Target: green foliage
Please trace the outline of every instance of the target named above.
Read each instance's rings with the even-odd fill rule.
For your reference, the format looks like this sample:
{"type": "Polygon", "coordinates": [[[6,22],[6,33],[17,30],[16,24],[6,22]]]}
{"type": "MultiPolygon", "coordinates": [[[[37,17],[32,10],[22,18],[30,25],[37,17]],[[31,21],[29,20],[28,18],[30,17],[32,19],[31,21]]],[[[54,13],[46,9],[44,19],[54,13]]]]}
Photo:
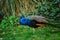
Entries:
{"type": "Polygon", "coordinates": [[[15,16],[11,16],[7,18],[8,17],[3,18],[5,19],[1,21],[3,22],[0,24],[0,27],[5,27],[10,26],[14,26],[15,23],[18,22],[18,18],[15,16]]]}
{"type": "Polygon", "coordinates": [[[0,38],[4,38],[6,40],[14,40],[14,34],[13,36],[14,29],[12,28],[14,28],[19,24],[18,21],[19,19],[15,16],[11,16],[7,18],[6,16],[4,19],[4,21],[3,19],[0,25],[0,38]]]}
{"type": "Polygon", "coordinates": [[[60,4],[60,0],[54,0],[50,2],[46,0],[46,1],[41,2],[37,2],[36,6],[36,10],[34,11],[35,15],[41,15],[51,19],[58,20],[60,20],[59,16],[60,18],[60,6],[59,8],[60,4]]]}
{"type": "Polygon", "coordinates": [[[43,27],[37,28],[36,29],[26,26],[20,25],[18,21],[20,19],[15,16],[9,16],[11,17],[6,18],[8,17],[3,18],[5,19],[1,21],[3,22],[0,24],[0,38],[3,38],[3,40],[34,40],[32,39],[37,40],[46,40],[44,39],[49,40],[58,40],[59,39],[60,40],[59,36],[60,38],[60,32],[58,28],[53,28],[52,26],[48,25],[45,26],[47,27],[43,27]],[[58,33],[55,33],[56,32],[58,33]]]}
{"type": "MultiPolygon", "coordinates": [[[[19,22],[19,18],[15,16],[15,11],[14,13],[15,7],[15,2],[17,4],[15,1],[17,0],[6,0],[4,1],[5,5],[3,5],[7,7],[6,12],[6,13],[8,17],[6,17],[3,19],[1,24],[0,25],[0,38],[3,38],[3,40],[60,40],[60,30],[57,28],[53,28],[53,26],[47,25],[45,26],[47,27],[42,27],[34,29],[27,26],[20,25],[19,22]],[[11,13],[13,16],[10,16],[11,13]],[[8,10],[9,10],[9,11],[8,12],[8,10]]],[[[36,3],[36,9],[32,12],[28,13],[28,15],[32,14],[33,15],[40,15],[44,16],[48,18],[51,18],[47,21],[49,21],[54,22],[52,21],[53,20],[57,20],[55,19],[60,20],[58,18],[60,17],[60,7],[59,3],[60,5],[60,0],[51,0],[47,1],[49,0],[44,0],[43,2],[39,2],[36,0],[31,0],[31,2],[36,3]],[[50,19],[53,19],[51,21],[50,19]]],[[[21,13],[25,16],[26,16],[24,11],[22,12],[21,13]]],[[[24,6],[21,2],[21,0],[18,1],[20,2],[22,6],[24,6]]],[[[60,23],[59,24],[60,26],[60,23]]]]}

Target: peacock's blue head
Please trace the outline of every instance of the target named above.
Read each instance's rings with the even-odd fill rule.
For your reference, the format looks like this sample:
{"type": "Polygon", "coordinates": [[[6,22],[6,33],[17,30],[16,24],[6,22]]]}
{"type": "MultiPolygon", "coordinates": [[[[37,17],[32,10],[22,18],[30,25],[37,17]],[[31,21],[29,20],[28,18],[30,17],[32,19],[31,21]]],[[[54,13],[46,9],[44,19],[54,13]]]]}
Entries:
{"type": "Polygon", "coordinates": [[[25,18],[23,14],[22,16],[21,14],[20,19],[25,18]]]}
{"type": "Polygon", "coordinates": [[[30,23],[30,20],[26,18],[22,17],[21,17],[19,21],[21,23],[19,24],[26,25],[30,23]]]}

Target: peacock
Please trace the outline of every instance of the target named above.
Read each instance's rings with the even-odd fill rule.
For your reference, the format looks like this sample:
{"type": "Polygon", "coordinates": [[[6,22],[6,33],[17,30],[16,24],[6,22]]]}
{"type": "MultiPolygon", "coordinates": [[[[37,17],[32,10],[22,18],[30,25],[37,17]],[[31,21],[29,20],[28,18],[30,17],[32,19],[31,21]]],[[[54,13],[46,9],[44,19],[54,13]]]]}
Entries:
{"type": "Polygon", "coordinates": [[[51,25],[55,27],[56,26],[57,28],[57,26],[48,22],[45,18],[46,17],[41,16],[33,15],[29,16],[26,17],[22,16],[21,16],[19,20],[19,23],[22,25],[28,25],[30,27],[37,28],[42,26],[46,26],[46,24],[51,25]]]}

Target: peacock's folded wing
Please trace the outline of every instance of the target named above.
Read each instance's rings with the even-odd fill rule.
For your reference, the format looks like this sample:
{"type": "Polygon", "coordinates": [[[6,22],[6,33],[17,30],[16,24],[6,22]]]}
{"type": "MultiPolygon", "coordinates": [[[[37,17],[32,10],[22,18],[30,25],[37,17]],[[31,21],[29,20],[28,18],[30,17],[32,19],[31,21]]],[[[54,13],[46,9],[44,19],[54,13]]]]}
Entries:
{"type": "Polygon", "coordinates": [[[26,17],[29,18],[31,20],[36,20],[34,21],[41,22],[47,23],[49,22],[45,20],[45,17],[41,16],[37,16],[31,15],[33,16],[26,17]]]}

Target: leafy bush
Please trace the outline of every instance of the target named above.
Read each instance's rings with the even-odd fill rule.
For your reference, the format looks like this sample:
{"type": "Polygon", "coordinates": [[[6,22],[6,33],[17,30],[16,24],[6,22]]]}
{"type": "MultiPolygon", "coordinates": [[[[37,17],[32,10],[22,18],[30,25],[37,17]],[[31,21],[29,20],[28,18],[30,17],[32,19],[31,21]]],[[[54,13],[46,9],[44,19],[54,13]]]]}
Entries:
{"type": "Polygon", "coordinates": [[[13,38],[14,34],[13,36],[14,29],[12,28],[15,28],[19,23],[18,22],[18,18],[15,16],[9,16],[11,17],[6,18],[8,17],[3,18],[5,19],[1,21],[3,22],[0,24],[0,38],[6,38],[7,40],[11,40],[8,38],[12,38],[10,39],[13,40],[14,36],[13,38]]]}
{"type": "Polygon", "coordinates": [[[60,20],[59,16],[60,18],[60,0],[47,1],[47,0],[45,2],[45,0],[42,2],[37,2],[36,6],[36,10],[33,12],[37,15],[41,15],[51,19],[58,20],[60,20]]]}
{"type": "Polygon", "coordinates": [[[8,17],[3,18],[5,19],[1,21],[3,22],[0,24],[0,27],[3,27],[14,26],[15,22],[17,25],[18,19],[19,18],[15,16],[11,16],[7,18],[8,17]]]}

